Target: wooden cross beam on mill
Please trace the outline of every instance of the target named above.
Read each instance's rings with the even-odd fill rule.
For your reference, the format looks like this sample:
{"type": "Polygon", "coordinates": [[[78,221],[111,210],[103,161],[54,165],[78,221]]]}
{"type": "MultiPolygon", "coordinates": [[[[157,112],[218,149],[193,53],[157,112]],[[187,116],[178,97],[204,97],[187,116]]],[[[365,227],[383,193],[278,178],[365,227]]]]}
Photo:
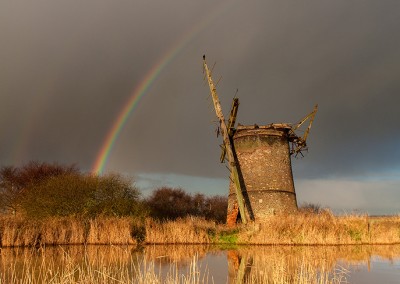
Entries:
{"type": "Polygon", "coordinates": [[[261,222],[263,218],[272,215],[284,213],[292,213],[297,211],[297,204],[291,165],[291,156],[303,155],[301,151],[308,150],[306,141],[317,110],[317,104],[311,113],[306,116],[297,124],[281,123],[274,123],[262,126],[254,125],[249,126],[235,125],[239,102],[238,98],[233,99],[232,107],[228,121],[225,120],[215,86],[204,55],[203,64],[205,75],[207,79],[217,118],[219,122],[219,131],[223,138],[221,162],[228,161],[228,168],[230,172],[230,181],[228,202],[227,225],[233,225],[240,221],[245,224],[250,220],[261,222]],[[302,137],[294,132],[308,120],[309,124],[302,137]]]}

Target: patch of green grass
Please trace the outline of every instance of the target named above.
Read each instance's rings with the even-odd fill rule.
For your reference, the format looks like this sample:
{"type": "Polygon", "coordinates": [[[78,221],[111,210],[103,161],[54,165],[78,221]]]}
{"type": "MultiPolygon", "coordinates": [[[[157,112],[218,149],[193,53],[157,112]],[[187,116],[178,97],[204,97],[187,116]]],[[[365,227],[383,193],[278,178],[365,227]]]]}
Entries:
{"type": "Polygon", "coordinates": [[[218,238],[216,241],[217,243],[224,244],[234,245],[237,244],[238,236],[238,230],[236,229],[232,230],[222,231],[218,234],[218,238]]]}
{"type": "Polygon", "coordinates": [[[362,235],[360,231],[353,229],[349,229],[348,232],[352,240],[357,241],[361,241],[361,237],[362,235]]]}

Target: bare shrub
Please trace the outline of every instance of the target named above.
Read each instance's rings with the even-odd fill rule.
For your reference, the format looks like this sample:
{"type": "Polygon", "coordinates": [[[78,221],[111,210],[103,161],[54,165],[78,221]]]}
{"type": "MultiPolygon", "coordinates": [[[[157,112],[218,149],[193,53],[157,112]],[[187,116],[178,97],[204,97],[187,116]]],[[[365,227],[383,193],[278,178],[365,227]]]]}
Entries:
{"type": "Polygon", "coordinates": [[[208,220],[213,220],[221,223],[225,221],[227,209],[227,198],[222,196],[207,197],[202,194],[191,195],[179,188],[175,188],[161,187],[163,188],[156,189],[149,198],[147,198],[145,202],[149,209],[151,217],[161,220],[174,220],[178,218],[183,218],[187,216],[191,216],[202,217],[208,220]]]}
{"type": "Polygon", "coordinates": [[[178,218],[181,218],[190,214],[192,207],[192,200],[191,196],[186,193],[181,189],[177,188],[170,188],[164,187],[153,191],[152,195],[148,198],[146,203],[149,207],[151,211],[151,216],[158,219],[165,220],[174,220],[178,218]]]}

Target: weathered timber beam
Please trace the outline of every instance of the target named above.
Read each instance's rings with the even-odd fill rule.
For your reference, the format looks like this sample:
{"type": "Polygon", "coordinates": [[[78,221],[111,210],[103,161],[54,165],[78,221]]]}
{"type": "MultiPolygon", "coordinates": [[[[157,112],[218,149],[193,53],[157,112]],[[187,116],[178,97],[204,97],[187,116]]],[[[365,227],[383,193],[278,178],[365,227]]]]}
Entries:
{"type": "Polygon", "coordinates": [[[234,183],[235,191],[238,203],[239,210],[241,217],[242,222],[245,224],[247,223],[247,218],[244,203],[244,199],[240,182],[239,177],[238,169],[234,158],[233,151],[229,135],[229,131],[225,122],[225,121],[220,103],[217,93],[216,88],[214,84],[211,76],[211,72],[208,67],[204,55],[203,58],[203,65],[206,75],[207,80],[209,85],[211,96],[213,100],[215,110],[217,118],[219,119],[221,132],[223,137],[223,141],[225,146],[227,159],[228,159],[231,176],[234,183]]]}

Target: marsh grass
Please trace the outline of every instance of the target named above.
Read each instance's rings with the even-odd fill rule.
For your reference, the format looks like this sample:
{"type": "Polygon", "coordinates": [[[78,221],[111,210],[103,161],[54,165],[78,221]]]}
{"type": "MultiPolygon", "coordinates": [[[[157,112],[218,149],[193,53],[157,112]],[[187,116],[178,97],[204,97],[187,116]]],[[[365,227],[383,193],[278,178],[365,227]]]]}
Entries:
{"type": "Polygon", "coordinates": [[[350,265],[367,265],[372,256],[378,256],[384,259],[392,260],[400,258],[400,245],[368,246],[363,245],[345,246],[244,246],[234,250],[222,251],[210,246],[178,245],[161,246],[157,245],[146,246],[139,251],[133,246],[102,246],[61,246],[43,247],[39,249],[19,248],[10,248],[2,249],[0,256],[0,283],[157,283],[321,283],[344,283],[349,272],[345,269],[350,265]],[[214,279],[209,268],[205,265],[207,258],[211,254],[226,257],[228,264],[228,276],[224,279],[214,279]],[[339,260],[342,266],[337,265],[339,260]]]}
{"type": "Polygon", "coordinates": [[[125,244],[129,245],[136,244],[137,240],[133,236],[133,224],[134,220],[129,218],[119,218],[103,217],[89,220],[89,228],[87,236],[87,244],[125,244]]]}
{"type": "MultiPolygon", "coordinates": [[[[0,270],[0,283],[56,283],[168,283],[196,284],[205,283],[215,283],[207,267],[202,267],[199,255],[195,251],[191,253],[182,255],[185,260],[185,265],[182,265],[181,260],[170,261],[161,265],[158,257],[150,260],[146,253],[138,255],[128,247],[123,248],[111,246],[106,246],[100,250],[88,247],[71,249],[67,247],[61,247],[57,249],[21,250],[22,255],[17,258],[18,253],[11,253],[9,261],[5,262],[3,254],[0,270]]],[[[231,276],[228,283],[339,283],[345,280],[343,269],[330,271],[323,267],[316,266],[307,260],[295,262],[288,266],[288,260],[298,260],[284,257],[277,252],[277,257],[268,256],[268,265],[264,265],[266,259],[259,254],[261,262],[252,262],[252,271],[248,270],[241,274],[240,267],[236,274],[231,276]]],[[[243,256],[244,260],[248,256],[243,256]]]]}
{"type": "Polygon", "coordinates": [[[145,242],[149,244],[205,244],[213,242],[211,236],[217,229],[215,222],[207,221],[201,218],[193,217],[186,217],[188,218],[179,219],[172,221],[165,221],[163,222],[150,219],[147,219],[145,224],[146,230],[146,237],[145,242]]]}
{"type": "Polygon", "coordinates": [[[38,247],[46,245],[57,245],[100,244],[109,244],[120,245],[137,244],[139,237],[138,232],[137,220],[127,217],[109,217],[105,216],[91,219],[84,219],[76,217],[55,217],[37,220],[20,217],[9,216],[5,217],[0,217],[0,247],[17,247],[19,246],[38,247]]]}
{"type": "Polygon", "coordinates": [[[33,220],[20,217],[0,217],[0,239],[2,247],[27,246],[39,246],[43,244],[83,244],[86,240],[86,226],[84,222],[76,218],[53,218],[42,221],[33,220]]]}
{"type": "Polygon", "coordinates": [[[239,244],[330,245],[377,244],[395,244],[400,243],[400,216],[374,218],[367,216],[350,215],[346,216],[335,216],[327,210],[318,214],[302,213],[290,215],[272,216],[263,220],[259,223],[250,223],[245,226],[239,225],[233,229],[198,217],[189,217],[172,221],[158,221],[150,218],[142,219],[127,217],[115,217],[101,216],[90,219],[84,219],[77,217],[55,217],[37,220],[11,216],[0,216],[0,247],[16,247],[20,246],[37,247],[48,245],[81,244],[102,244],[123,245],[146,244],[217,244],[230,246],[239,244]]]}
{"type": "Polygon", "coordinates": [[[365,244],[396,244],[400,243],[400,216],[376,218],[361,215],[335,216],[330,211],[324,211],[319,214],[298,214],[278,216],[274,216],[264,219],[262,223],[254,223],[247,226],[240,227],[237,242],[243,244],[276,244],[299,245],[342,245],[365,244]]]}
{"type": "Polygon", "coordinates": [[[14,260],[10,263],[2,262],[0,277],[0,283],[105,283],[165,283],[169,284],[176,283],[209,283],[207,269],[200,273],[200,268],[197,255],[192,257],[189,264],[186,268],[181,268],[177,262],[170,262],[168,269],[165,273],[158,269],[155,261],[149,261],[137,255],[132,255],[130,250],[114,248],[113,252],[106,257],[99,255],[93,255],[87,254],[87,250],[81,257],[72,257],[68,252],[61,249],[62,253],[57,258],[49,257],[45,251],[40,252],[40,257],[37,256],[38,251],[31,251],[24,255],[22,262],[14,260]]]}

